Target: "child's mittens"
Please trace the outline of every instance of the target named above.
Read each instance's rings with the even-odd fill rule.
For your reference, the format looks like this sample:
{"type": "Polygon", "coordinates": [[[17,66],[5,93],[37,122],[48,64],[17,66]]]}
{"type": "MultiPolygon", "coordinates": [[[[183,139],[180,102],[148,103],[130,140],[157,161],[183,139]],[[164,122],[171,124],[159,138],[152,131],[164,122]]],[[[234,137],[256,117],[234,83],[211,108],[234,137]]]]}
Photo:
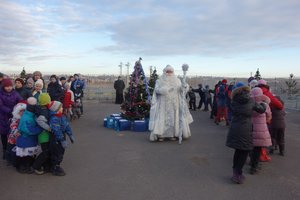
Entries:
{"type": "Polygon", "coordinates": [[[73,135],[70,135],[69,138],[72,144],[74,143],[75,139],[73,135]]]}
{"type": "Polygon", "coordinates": [[[61,146],[65,149],[66,148],[68,144],[66,140],[62,140],[64,141],[61,141],[61,146]]]}

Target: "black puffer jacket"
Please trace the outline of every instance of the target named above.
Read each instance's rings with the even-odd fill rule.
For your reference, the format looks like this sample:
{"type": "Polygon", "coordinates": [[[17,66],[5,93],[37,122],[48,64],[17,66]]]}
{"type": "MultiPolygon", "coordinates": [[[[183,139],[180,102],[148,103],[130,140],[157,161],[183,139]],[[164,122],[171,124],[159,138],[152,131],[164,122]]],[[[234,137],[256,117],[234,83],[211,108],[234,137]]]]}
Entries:
{"type": "Polygon", "coordinates": [[[58,82],[52,83],[51,81],[48,85],[47,92],[48,92],[50,96],[52,101],[62,101],[62,100],[64,96],[64,92],[61,87],[61,86],[58,82]]]}
{"type": "Polygon", "coordinates": [[[30,97],[32,97],[32,92],[28,89],[24,87],[20,88],[15,88],[15,91],[19,93],[19,95],[24,99],[22,100],[26,100],[30,97]]]}
{"type": "Polygon", "coordinates": [[[227,137],[226,145],[231,148],[243,150],[252,150],[253,146],[252,139],[252,114],[253,110],[257,111],[257,112],[261,113],[265,112],[266,108],[265,104],[256,104],[250,97],[250,89],[248,86],[244,86],[234,89],[232,92],[232,120],[230,128],[227,137]]]}

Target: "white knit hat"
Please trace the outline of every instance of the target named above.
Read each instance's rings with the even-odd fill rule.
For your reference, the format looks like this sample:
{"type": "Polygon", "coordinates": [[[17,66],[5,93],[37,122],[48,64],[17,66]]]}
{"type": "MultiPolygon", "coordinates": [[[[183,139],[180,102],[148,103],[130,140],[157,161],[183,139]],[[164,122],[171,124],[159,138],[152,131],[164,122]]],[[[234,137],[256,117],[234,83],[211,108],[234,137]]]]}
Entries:
{"type": "Polygon", "coordinates": [[[27,100],[27,104],[30,105],[36,105],[37,103],[37,99],[33,97],[29,97],[27,100]]]}
{"type": "Polygon", "coordinates": [[[48,105],[48,109],[51,111],[56,112],[60,109],[62,105],[61,102],[57,101],[50,101],[52,102],[48,105]]]}
{"type": "Polygon", "coordinates": [[[36,84],[34,85],[39,84],[43,87],[43,80],[42,79],[38,79],[35,83],[36,84]]]}
{"type": "Polygon", "coordinates": [[[252,89],[253,88],[257,86],[258,85],[258,81],[255,79],[253,80],[249,83],[249,85],[252,89]]]}
{"type": "Polygon", "coordinates": [[[14,118],[19,119],[21,118],[20,111],[25,110],[26,110],[26,105],[27,107],[26,103],[19,103],[14,106],[12,114],[14,118]]]}

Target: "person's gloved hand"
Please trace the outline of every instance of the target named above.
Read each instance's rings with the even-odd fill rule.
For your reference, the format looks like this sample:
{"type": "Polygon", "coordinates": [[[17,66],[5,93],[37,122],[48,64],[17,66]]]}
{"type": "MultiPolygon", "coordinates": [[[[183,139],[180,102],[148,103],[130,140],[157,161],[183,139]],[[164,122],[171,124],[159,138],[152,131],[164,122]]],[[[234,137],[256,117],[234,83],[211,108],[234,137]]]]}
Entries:
{"type": "Polygon", "coordinates": [[[72,144],[74,143],[75,139],[73,135],[70,135],[69,138],[72,144]]]}
{"type": "Polygon", "coordinates": [[[68,144],[66,140],[62,140],[64,141],[61,141],[61,144],[64,149],[66,148],[68,144]]]}

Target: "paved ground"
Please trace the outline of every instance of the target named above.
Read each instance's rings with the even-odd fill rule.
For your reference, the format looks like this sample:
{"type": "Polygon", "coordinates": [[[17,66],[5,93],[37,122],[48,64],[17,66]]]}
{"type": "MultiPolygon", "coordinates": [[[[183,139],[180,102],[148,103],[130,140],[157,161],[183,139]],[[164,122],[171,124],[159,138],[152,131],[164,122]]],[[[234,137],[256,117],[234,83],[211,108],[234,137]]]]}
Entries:
{"type": "MultiPolygon", "coordinates": [[[[288,125],[287,132],[287,152],[285,157],[274,155],[271,163],[264,164],[262,172],[258,175],[249,175],[246,171],[247,181],[242,185],[231,184],[230,180],[233,151],[224,145],[227,132],[227,126],[216,126],[209,118],[207,113],[200,111],[192,112],[195,121],[191,126],[192,138],[180,145],[175,142],[152,143],[148,142],[148,133],[123,132],[119,133],[102,127],[102,120],[105,115],[119,111],[118,105],[110,104],[100,104],[96,102],[86,102],[85,113],[84,117],[78,121],[73,122],[72,126],[76,137],[76,144],[70,145],[66,152],[64,161],[62,165],[68,175],[64,177],[54,177],[50,173],[42,176],[18,174],[13,168],[6,166],[5,162],[0,161],[0,200],[7,200],[100,200],[118,200],[122,199],[135,200],[168,200],[231,199],[262,200],[273,199],[300,199],[300,173],[299,169],[300,137],[299,113],[288,113],[287,118],[288,125]]],[[[249,166],[245,168],[247,172],[249,166]]]]}

